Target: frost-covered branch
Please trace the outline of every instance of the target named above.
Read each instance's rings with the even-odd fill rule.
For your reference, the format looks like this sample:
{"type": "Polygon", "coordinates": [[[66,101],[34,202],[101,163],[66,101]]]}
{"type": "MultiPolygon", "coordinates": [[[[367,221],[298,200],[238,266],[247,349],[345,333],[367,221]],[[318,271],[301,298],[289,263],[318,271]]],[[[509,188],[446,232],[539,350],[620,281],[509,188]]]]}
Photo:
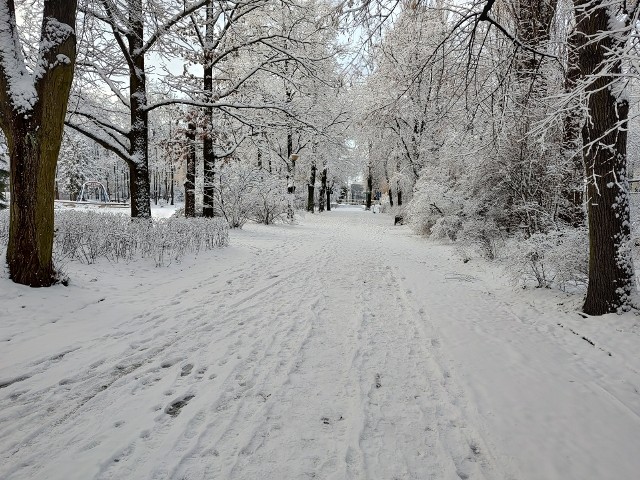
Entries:
{"type": "Polygon", "coordinates": [[[14,0],[0,0],[0,44],[3,48],[0,48],[0,103],[2,107],[3,118],[0,122],[5,123],[16,114],[28,114],[33,108],[38,99],[33,77],[27,70],[17,29],[15,11],[14,0]]]}

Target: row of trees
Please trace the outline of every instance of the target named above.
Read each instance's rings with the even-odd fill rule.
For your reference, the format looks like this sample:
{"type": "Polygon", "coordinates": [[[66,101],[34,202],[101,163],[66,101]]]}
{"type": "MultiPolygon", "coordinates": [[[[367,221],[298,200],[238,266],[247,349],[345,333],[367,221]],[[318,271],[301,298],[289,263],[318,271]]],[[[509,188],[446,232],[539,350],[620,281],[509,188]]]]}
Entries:
{"type": "MultiPolygon", "coordinates": [[[[179,4],[163,0],[43,0],[43,16],[33,15],[31,1],[0,0],[0,22],[4,48],[0,52],[0,103],[3,109],[1,122],[10,155],[11,226],[7,257],[11,279],[32,286],[49,285],[57,280],[52,258],[54,180],[64,125],[69,131],[65,145],[72,149],[82,143],[72,131],[90,140],[126,163],[132,218],[149,218],[152,195],[150,161],[160,147],[164,157],[176,155],[183,159],[187,169],[186,214],[193,215],[196,160],[202,159],[203,216],[215,215],[216,173],[233,162],[248,162],[264,172],[259,178],[270,184],[274,178],[285,177],[294,189],[294,173],[321,164],[324,170],[343,148],[345,111],[339,98],[337,31],[328,14],[329,8],[323,1],[199,0],[179,4]],[[156,135],[151,130],[155,117],[170,116],[170,122],[155,121],[159,128],[174,128],[156,135]]],[[[70,164],[58,169],[68,179],[77,176],[70,164]]],[[[78,148],[73,158],[81,163],[83,154],[78,148]]]]}
{"type": "MultiPolygon", "coordinates": [[[[356,138],[369,190],[386,188],[391,204],[404,205],[424,231],[447,232],[448,237],[472,237],[491,253],[492,237],[505,234],[522,238],[586,226],[589,233],[589,283],[584,311],[593,314],[627,310],[633,305],[634,274],[630,251],[627,142],[630,82],[636,77],[638,1],[533,0],[525,2],[422,0],[407,2],[380,0],[348,1],[333,8],[319,0],[196,0],[179,4],[162,0],[79,0],[43,0],[43,17],[25,13],[33,2],[0,0],[0,91],[1,123],[10,156],[11,230],[7,259],[12,279],[35,287],[56,281],[51,255],[55,171],[64,125],[115,155],[127,165],[132,217],[150,217],[150,151],[157,146],[182,158],[186,167],[186,215],[194,215],[197,164],[200,160],[204,216],[220,214],[226,178],[251,178],[252,185],[284,184],[289,192],[307,198],[307,209],[314,210],[316,180],[321,179],[321,206],[332,184],[349,170],[348,162],[335,162],[344,155],[350,112],[359,120],[351,135],[356,138]],[[364,55],[348,64],[362,74],[355,88],[346,88],[336,40],[339,24],[355,33],[364,55]],[[306,186],[295,175],[305,171],[306,186]],[[170,121],[153,120],[165,114],[170,121]]],[[[254,189],[256,197],[272,188],[254,189]]]]}
{"type": "Polygon", "coordinates": [[[589,243],[588,288],[583,311],[592,315],[627,310],[633,306],[634,273],[631,255],[627,141],[630,89],[636,76],[638,3],[609,0],[598,2],[555,0],[456,2],[441,0],[401,3],[370,0],[343,9],[370,34],[370,61],[360,86],[359,147],[367,157],[369,177],[388,190],[391,203],[404,204],[415,225],[426,233],[436,232],[456,240],[473,240],[492,256],[495,237],[506,236],[527,239],[537,235],[588,228],[589,243]]]}

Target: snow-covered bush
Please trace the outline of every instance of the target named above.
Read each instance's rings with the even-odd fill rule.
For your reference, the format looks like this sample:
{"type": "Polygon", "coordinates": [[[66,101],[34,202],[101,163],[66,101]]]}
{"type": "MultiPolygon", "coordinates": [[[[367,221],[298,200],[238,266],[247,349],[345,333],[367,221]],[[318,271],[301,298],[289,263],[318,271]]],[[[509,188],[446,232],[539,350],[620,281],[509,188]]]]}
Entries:
{"type": "Polygon", "coordinates": [[[282,181],[271,175],[261,178],[256,191],[256,200],[253,211],[253,219],[257,222],[267,225],[280,221],[289,221],[293,219],[290,213],[289,200],[282,187],[282,181]]]}
{"type": "Polygon", "coordinates": [[[504,243],[504,237],[503,233],[492,218],[473,218],[461,223],[461,229],[458,233],[457,238],[459,250],[465,260],[475,255],[492,260],[498,257],[499,251],[504,243]]]}
{"type": "Polygon", "coordinates": [[[285,191],[285,186],[282,181],[267,171],[242,162],[230,162],[221,166],[218,172],[218,186],[216,194],[216,206],[232,228],[240,228],[249,220],[254,220],[261,223],[270,224],[276,221],[286,219],[289,204],[285,191]]]}
{"type": "MultiPolygon", "coordinates": [[[[131,260],[137,257],[154,259],[156,266],[166,265],[174,261],[178,261],[187,254],[229,245],[228,226],[224,220],[199,218],[192,219],[178,218],[145,220],[141,219],[132,219],[123,215],[93,212],[67,211],[56,210],[55,217],[54,256],[57,261],[74,260],[86,263],[93,263],[101,257],[115,262],[131,260]]],[[[8,212],[0,212],[0,242],[5,246],[8,241],[9,217],[8,212]]]]}
{"type": "Polygon", "coordinates": [[[218,187],[216,190],[216,205],[222,215],[227,221],[231,228],[240,228],[251,218],[254,201],[254,192],[258,180],[256,170],[249,165],[237,162],[230,162],[221,166],[218,171],[218,187]]]}
{"type": "Polygon", "coordinates": [[[456,240],[462,228],[462,218],[457,215],[448,215],[446,216],[442,216],[435,221],[435,223],[431,228],[431,237],[437,239],[448,239],[454,241],[456,240]]]}
{"type": "Polygon", "coordinates": [[[423,235],[434,235],[434,238],[448,238],[455,240],[458,231],[461,227],[460,214],[462,205],[459,197],[457,198],[450,189],[443,185],[437,176],[424,174],[417,182],[412,199],[405,208],[405,218],[416,232],[423,235]],[[438,223],[438,227],[433,231],[438,223]]]}
{"type": "Polygon", "coordinates": [[[566,229],[561,231],[555,231],[544,234],[535,234],[525,240],[519,241],[512,241],[505,250],[508,266],[514,278],[525,286],[533,282],[537,288],[546,288],[554,286],[563,289],[587,284],[588,271],[588,237],[585,229],[566,229]]]}

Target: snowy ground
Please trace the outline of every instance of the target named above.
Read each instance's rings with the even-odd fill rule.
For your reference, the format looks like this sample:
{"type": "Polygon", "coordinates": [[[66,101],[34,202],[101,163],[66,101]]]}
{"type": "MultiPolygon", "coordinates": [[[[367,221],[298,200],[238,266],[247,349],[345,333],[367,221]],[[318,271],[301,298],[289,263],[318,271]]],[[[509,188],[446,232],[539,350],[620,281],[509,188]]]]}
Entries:
{"type": "Polygon", "coordinates": [[[512,290],[493,267],[474,260],[464,265],[449,247],[414,237],[407,227],[393,227],[392,217],[346,208],[304,218],[299,226],[249,226],[232,234],[232,245],[162,269],[143,262],[128,264],[66,265],[73,284],[45,289],[26,289],[0,277],[0,478],[5,479],[400,479],[637,479],[640,471],[640,318],[631,314],[586,320],[574,313],[579,299],[552,292],[512,290]]]}
{"type": "MultiPolygon", "coordinates": [[[[130,215],[130,206],[125,204],[117,207],[105,206],[88,203],[84,204],[80,203],[75,205],[71,203],[56,203],[56,208],[68,210],[83,211],[95,211],[105,213],[110,213],[126,215],[130,215]]],[[[177,209],[185,207],[183,203],[176,203],[175,205],[171,205],[161,202],[157,205],[153,203],[151,205],[151,212],[153,217],[164,218],[171,217],[177,209]]]]}

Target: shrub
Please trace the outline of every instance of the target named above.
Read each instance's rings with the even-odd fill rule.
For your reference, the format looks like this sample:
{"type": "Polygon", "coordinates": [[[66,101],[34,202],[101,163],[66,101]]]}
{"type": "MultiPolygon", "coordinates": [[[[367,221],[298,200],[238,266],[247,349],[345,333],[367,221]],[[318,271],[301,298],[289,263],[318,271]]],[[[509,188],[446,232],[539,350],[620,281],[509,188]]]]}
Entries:
{"type": "Polygon", "coordinates": [[[216,206],[232,228],[241,228],[249,219],[266,225],[279,221],[286,221],[289,208],[289,200],[285,192],[285,186],[281,179],[266,171],[242,162],[230,162],[220,166],[218,173],[218,187],[216,193],[216,206]]]}
{"type": "MultiPolygon", "coordinates": [[[[91,264],[102,257],[114,262],[131,260],[135,258],[153,258],[157,266],[167,265],[173,261],[178,261],[187,254],[228,245],[229,239],[227,222],[220,219],[196,218],[192,219],[176,218],[144,220],[140,219],[132,219],[124,215],[87,211],[75,211],[55,210],[54,258],[57,262],[65,260],[73,260],[91,264]]],[[[0,215],[0,242],[4,245],[8,244],[9,224],[9,213],[2,211],[0,215]]]]}
{"type": "Polygon", "coordinates": [[[474,218],[461,222],[461,228],[456,237],[460,249],[463,254],[463,258],[467,259],[475,255],[492,260],[496,259],[500,248],[504,243],[504,237],[503,233],[493,219],[485,218],[474,218]]]}
{"type": "Polygon", "coordinates": [[[507,249],[509,269],[516,280],[526,285],[534,281],[537,288],[545,288],[555,286],[564,290],[571,286],[586,285],[588,274],[588,237],[585,229],[568,229],[559,231],[554,231],[544,234],[535,234],[525,240],[512,242],[507,249]]]}

